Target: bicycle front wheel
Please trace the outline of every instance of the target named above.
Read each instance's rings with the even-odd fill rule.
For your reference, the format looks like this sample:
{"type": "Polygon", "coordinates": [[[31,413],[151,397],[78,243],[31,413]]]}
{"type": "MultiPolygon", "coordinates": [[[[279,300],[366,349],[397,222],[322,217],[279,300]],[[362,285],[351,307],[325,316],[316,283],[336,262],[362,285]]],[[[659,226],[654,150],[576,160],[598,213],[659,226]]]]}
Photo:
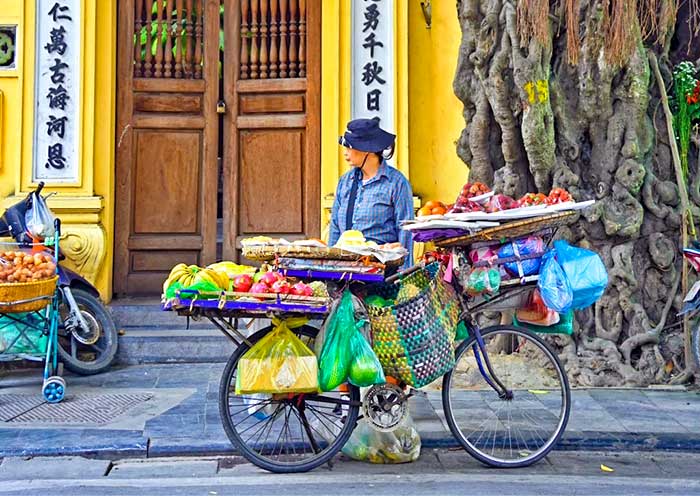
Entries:
{"type": "Polygon", "coordinates": [[[570,413],[570,391],[566,374],[556,355],[540,337],[523,329],[506,326],[494,326],[481,331],[484,343],[485,355],[473,334],[456,349],[456,367],[444,376],[442,396],[445,416],[453,435],[470,454],[483,463],[502,468],[527,466],[538,461],[550,451],[564,432],[570,413]],[[498,381],[505,387],[505,391],[498,393],[498,381]]]}
{"type": "MultiPolygon", "coordinates": [[[[292,473],[309,471],[329,461],[346,443],[356,425],[359,412],[360,396],[358,387],[348,385],[347,393],[333,392],[314,394],[286,394],[280,395],[258,394],[237,395],[235,391],[236,379],[239,360],[250,348],[243,342],[230,357],[222,375],[219,394],[219,409],[225,432],[231,441],[250,462],[268,471],[279,473],[292,473]]],[[[307,325],[293,330],[311,349],[318,330],[307,325]]],[[[247,339],[253,345],[270,331],[269,327],[247,339]]]]}

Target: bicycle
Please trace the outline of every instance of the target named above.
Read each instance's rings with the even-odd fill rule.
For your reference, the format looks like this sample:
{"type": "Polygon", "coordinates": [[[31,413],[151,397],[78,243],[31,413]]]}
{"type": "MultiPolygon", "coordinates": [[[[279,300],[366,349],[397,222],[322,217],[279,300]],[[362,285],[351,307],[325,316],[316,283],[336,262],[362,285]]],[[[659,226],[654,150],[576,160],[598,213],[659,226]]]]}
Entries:
{"type": "MultiPolygon", "coordinates": [[[[691,327],[691,349],[696,368],[700,366],[700,281],[697,281],[688,292],[684,299],[684,305],[679,315],[686,315],[693,320],[691,327]]],[[[683,249],[684,256],[688,261],[695,272],[700,274],[700,241],[693,241],[691,247],[683,249]]]]}

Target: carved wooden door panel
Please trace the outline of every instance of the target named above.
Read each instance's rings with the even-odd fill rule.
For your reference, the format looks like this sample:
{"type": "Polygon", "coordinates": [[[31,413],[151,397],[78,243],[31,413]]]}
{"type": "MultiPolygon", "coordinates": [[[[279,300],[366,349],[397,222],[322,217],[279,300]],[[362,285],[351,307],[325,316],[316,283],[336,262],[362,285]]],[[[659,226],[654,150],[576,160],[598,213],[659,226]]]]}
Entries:
{"type": "Polygon", "coordinates": [[[224,61],[224,98],[228,108],[224,121],[224,154],[223,257],[236,260],[241,238],[256,235],[282,236],[290,240],[320,235],[320,108],[321,0],[236,0],[226,3],[224,28],[226,41],[224,61]]]}
{"type": "Polygon", "coordinates": [[[163,280],[173,265],[179,262],[205,264],[213,261],[216,253],[217,127],[219,10],[219,0],[120,0],[119,7],[118,81],[116,148],[116,203],[114,288],[116,294],[158,294],[163,280]]]}

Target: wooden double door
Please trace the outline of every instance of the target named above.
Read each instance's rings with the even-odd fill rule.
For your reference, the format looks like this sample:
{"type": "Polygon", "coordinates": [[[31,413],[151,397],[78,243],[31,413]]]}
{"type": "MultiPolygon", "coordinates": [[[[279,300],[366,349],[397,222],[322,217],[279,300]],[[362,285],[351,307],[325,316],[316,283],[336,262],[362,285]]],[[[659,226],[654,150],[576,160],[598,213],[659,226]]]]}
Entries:
{"type": "Polygon", "coordinates": [[[170,268],[178,263],[205,265],[219,258],[238,260],[241,237],[260,235],[281,236],[292,239],[319,235],[320,228],[320,78],[321,0],[119,0],[118,81],[116,143],[116,204],[114,289],[116,295],[157,294],[170,268]]]}

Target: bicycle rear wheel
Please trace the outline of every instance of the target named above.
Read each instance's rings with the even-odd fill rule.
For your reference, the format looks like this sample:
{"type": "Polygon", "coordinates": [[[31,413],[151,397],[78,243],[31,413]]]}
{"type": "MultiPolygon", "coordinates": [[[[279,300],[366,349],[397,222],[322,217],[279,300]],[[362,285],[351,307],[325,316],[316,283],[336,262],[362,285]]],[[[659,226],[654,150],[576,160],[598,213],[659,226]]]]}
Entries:
{"type": "MultiPolygon", "coordinates": [[[[359,413],[360,397],[359,388],[350,385],[347,393],[334,392],[314,394],[282,395],[236,395],[235,389],[238,361],[250,348],[243,342],[229,359],[221,379],[219,395],[220,414],[226,434],[244,457],[257,466],[269,471],[279,473],[292,473],[309,471],[329,461],[346,443],[355,427],[359,413]]],[[[318,330],[308,325],[293,330],[311,349],[318,330]]],[[[270,331],[269,327],[247,339],[253,345],[270,331]]]]}
{"type": "Polygon", "coordinates": [[[550,451],[564,432],[570,413],[570,390],[565,371],[554,352],[539,336],[523,329],[506,326],[494,326],[481,331],[492,373],[474,335],[465,340],[456,350],[456,367],[444,376],[442,397],[445,416],[452,433],[464,448],[475,458],[488,465],[502,468],[527,466],[538,461],[550,451]],[[495,376],[506,389],[506,394],[499,394],[486,380],[495,376]]]}

